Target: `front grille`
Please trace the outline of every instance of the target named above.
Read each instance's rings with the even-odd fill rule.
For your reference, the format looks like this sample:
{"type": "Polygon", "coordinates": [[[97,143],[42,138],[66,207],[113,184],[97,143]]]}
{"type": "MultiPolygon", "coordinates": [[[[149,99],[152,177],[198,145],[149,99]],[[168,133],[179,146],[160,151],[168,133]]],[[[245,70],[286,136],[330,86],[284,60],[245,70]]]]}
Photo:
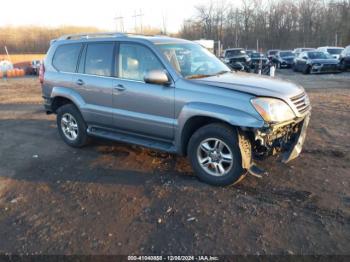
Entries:
{"type": "Polygon", "coordinates": [[[246,62],[246,58],[242,57],[243,58],[232,58],[230,59],[230,63],[242,62],[246,62]]]}
{"type": "Polygon", "coordinates": [[[337,65],[333,64],[325,64],[322,66],[322,70],[326,71],[327,70],[336,70],[337,69],[337,65]]]}
{"type": "Polygon", "coordinates": [[[293,103],[297,109],[300,114],[302,114],[306,112],[310,107],[310,103],[308,98],[306,94],[304,92],[300,94],[291,98],[290,98],[293,103]]]}

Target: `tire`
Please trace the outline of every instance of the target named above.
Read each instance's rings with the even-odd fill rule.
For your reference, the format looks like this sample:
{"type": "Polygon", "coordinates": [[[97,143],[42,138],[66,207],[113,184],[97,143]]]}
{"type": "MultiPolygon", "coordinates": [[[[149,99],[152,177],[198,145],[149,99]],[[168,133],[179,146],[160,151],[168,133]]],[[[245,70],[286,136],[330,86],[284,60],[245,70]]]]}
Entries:
{"type": "Polygon", "coordinates": [[[57,115],[57,119],[56,117],[58,131],[61,137],[69,146],[76,147],[82,147],[87,144],[88,141],[87,126],[81,114],[77,108],[72,104],[66,104],[57,109],[57,115]],[[68,130],[65,133],[64,129],[68,130]]]}
{"type": "Polygon", "coordinates": [[[308,66],[303,70],[303,74],[310,74],[311,69],[310,66],[308,66]]]}
{"type": "Polygon", "coordinates": [[[187,147],[188,157],[193,169],[200,180],[209,184],[216,186],[224,186],[239,182],[245,177],[245,171],[242,167],[241,153],[238,144],[238,140],[236,130],[224,124],[214,123],[200,128],[191,137],[187,147]],[[215,141],[219,141],[217,146],[217,151],[215,154],[215,141]],[[199,163],[201,160],[204,164],[199,163]],[[217,152],[221,152],[218,155],[217,152]]]}

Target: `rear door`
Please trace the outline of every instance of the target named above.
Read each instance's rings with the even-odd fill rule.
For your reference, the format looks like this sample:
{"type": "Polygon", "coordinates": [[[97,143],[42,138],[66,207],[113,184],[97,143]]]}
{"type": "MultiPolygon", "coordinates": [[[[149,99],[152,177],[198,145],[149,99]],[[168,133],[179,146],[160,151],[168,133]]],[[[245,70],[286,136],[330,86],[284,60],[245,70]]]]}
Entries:
{"type": "Polygon", "coordinates": [[[174,99],[175,89],[173,85],[168,86],[145,83],[144,76],[147,71],[159,69],[164,71],[165,68],[156,55],[150,48],[142,44],[122,42],[119,45],[119,50],[117,58],[117,77],[114,82],[113,94],[114,124],[116,128],[132,133],[168,140],[173,139],[174,133],[174,99]]]}
{"type": "Polygon", "coordinates": [[[82,108],[82,111],[85,121],[91,124],[109,127],[112,126],[112,95],[113,79],[112,75],[113,69],[113,60],[115,49],[115,42],[90,42],[85,44],[84,48],[81,55],[77,73],[73,77],[73,81],[76,91],[80,94],[86,105],[82,108]]]}

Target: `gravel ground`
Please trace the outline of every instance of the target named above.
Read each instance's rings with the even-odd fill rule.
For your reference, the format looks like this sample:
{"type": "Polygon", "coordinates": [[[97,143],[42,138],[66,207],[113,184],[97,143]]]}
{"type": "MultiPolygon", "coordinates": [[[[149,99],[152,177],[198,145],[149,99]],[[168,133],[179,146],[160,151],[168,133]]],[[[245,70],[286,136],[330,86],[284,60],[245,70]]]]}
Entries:
{"type": "Polygon", "coordinates": [[[304,85],[309,93],[313,107],[312,117],[304,150],[300,158],[287,165],[272,160],[261,164],[269,173],[261,179],[249,176],[238,185],[221,188],[203,184],[196,179],[186,159],[136,146],[95,139],[89,146],[82,149],[74,149],[65,145],[57,133],[54,116],[45,116],[41,103],[40,88],[37,79],[31,78],[0,80],[0,253],[23,254],[183,254],[191,255],[202,254],[224,255],[233,254],[350,254],[350,156],[349,151],[350,107],[350,73],[331,75],[309,75],[295,74],[289,70],[277,71],[277,76],[304,85]]]}

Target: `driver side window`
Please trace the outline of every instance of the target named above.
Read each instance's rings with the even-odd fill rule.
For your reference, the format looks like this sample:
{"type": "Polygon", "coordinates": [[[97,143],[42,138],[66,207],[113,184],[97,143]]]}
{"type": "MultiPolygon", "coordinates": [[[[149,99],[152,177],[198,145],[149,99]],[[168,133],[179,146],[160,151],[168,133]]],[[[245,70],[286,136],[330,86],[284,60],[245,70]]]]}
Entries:
{"type": "Polygon", "coordinates": [[[145,75],[148,71],[155,70],[163,70],[164,68],[156,56],[148,48],[138,44],[125,44],[121,43],[119,51],[118,68],[118,77],[120,78],[141,81],[143,81],[145,75]]]}

